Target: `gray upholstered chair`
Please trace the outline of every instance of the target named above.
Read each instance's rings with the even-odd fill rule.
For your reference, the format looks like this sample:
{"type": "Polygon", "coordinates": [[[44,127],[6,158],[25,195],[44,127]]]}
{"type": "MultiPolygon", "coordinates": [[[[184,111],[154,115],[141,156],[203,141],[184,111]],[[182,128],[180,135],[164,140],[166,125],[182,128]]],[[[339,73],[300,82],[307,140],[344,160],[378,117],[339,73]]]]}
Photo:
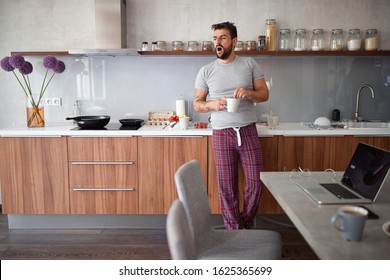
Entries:
{"type": "Polygon", "coordinates": [[[281,237],[279,233],[266,230],[223,230],[213,228],[211,221],[210,207],[206,190],[198,161],[194,160],[186,163],[179,168],[175,175],[175,180],[179,198],[184,207],[188,222],[189,229],[191,233],[196,259],[278,259],[281,257],[282,247],[281,237]]]}
{"type": "Polygon", "coordinates": [[[173,260],[191,260],[196,259],[195,249],[192,236],[189,227],[186,215],[183,204],[180,200],[175,200],[171,206],[168,213],[166,224],[167,232],[167,236],[170,253],[173,260]]]}

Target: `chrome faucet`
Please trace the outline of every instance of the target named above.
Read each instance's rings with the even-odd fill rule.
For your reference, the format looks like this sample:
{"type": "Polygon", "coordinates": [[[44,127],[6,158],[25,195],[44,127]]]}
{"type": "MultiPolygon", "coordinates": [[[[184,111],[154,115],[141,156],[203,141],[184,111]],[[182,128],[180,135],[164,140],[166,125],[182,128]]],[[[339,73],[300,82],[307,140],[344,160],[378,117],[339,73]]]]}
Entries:
{"type": "Polygon", "coordinates": [[[355,121],[359,122],[362,121],[362,117],[360,117],[359,112],[359,105],[360,95],[361,91],[365,88],[369,88],[370,89],[372,98],[375,98],[375,94],[374,90],[370,85],[366,84],[363,84],[359,89],[357,93],[356,102],[355,116],[354,117],[355,121]]]}

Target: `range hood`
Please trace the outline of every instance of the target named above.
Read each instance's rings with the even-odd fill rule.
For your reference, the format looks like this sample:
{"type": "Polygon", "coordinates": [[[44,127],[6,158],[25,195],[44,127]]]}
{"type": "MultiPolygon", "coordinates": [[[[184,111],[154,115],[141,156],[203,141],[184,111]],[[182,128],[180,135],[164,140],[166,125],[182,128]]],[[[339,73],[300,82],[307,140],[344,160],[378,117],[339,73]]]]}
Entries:
{"type": "Polygon", "coordinates": [[[74,49],[68,50],[69,54],[84,55],[92,56],[97,55],[106,55],[110,56],[127,55],[138,55],[137,49],[127,48],[127,41],[126,0],[95,0],[95,31],[96,36],[94,48],[82,49],[74,49]]]}
{"type": "Polygon", "coordinates": [[[134,48],[100,48],[98,49],[72,49],[68,50],[68,53],[74,55],[97,56],[110,56],[131,55],[139,55],[138,50],[134,48]]]}

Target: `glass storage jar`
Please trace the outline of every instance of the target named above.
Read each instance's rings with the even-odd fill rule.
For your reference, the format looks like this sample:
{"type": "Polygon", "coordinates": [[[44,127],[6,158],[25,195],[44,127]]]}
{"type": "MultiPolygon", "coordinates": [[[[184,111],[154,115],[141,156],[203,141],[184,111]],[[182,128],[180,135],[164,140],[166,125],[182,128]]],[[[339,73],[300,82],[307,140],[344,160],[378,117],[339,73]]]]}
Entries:
{"type": "Polygon", "coordinates": [[[234,50],[237,51],[243,51],[244,49],[244,42],[242,41],[238,41],[236,45],[234,50]]]}
{"type": "Polygon", "coordinates": [[[146,41],[142,42],[142,46],[141,50],[144,51],[148,51],[149,49],[148,42],[144,42],[146,41]]]}
{"type": "Polygon", "coordinates": [[[257,46],[257,50],[260,51],[266,50],[266,37],[265,35],[262,35],[258,36],[257,46]]]}
{"type": "Polygon", "coordinates": [[[311,41],[311,50],[314,51],[320,51],[324,50],[324,30],[322,29],[314,29],[312,34],[311,41]]]}
{"type": "Polygon", "coordinates": [[[306,29],[297,29],[295,34],[294,43],[294,50],[297,51],[303,51],[307,50],[308,46],[306,33],[306,29]]]}
{"type": "Polygon", "coordinates": [[[151,50],[154,51],[158,50],[157,49],[157,41],[153,41],[151,46],[151,50]]]}
{"type": "Polygon", "coordinates": [[[355,51],[360,50],[361,46],[361,41],[360,30],[358,29],[350,29],[349,32],[347,42],[347,49],[350,51],[355,51]]]}
{"type": "Polygon", "coordinates": [[[246,51],[256,51],[256,41],[246,41],[245,48],[246,51]]]}
{"type": "Polygon", "coordinates": [[[366,51],[370,51],[377,50],[378,48],[378,43],[377,30],[375,29],[367,29],[366,32],[364,43],[364,48],[366,51]]]}
{"type": "Polygon", "coordinates": [[[165,51],[167,50],[166,43],[165,41],[157,41],[157,49],[155,50],[160,51],[165,51]]]}
{"type": "Polygon", "coordinates": [[[344,46],[343,30],[341,29],[332,29],[330,40],[330,50],[333,51],[338,51],[343,50],[344,46]]]}
{"type": "Polygon", "coordinates": [[[291,50],[291,34],[290,29],[282,29],[280,30],[279,41],[279,50],[285,51],[287,50],[291,50]]]}
{"type": "Polygon", "coordinates": [[[199,45],[198,41],[188,41],[188,45],[187,50],[190,51],[198,51],[199,45]]]}
{"type": "Polygon", "coordinates": [[[266,41],[266,50],[269,51],[276,51],[276,20],[274,19],[267,19],[265,23],[266,41]]]}
{"type": "Polygon", "coordinates": [[[213,42],[211,41],[203,41],[202,46],[202,51],[212,51],[213,49],[213,42]]]}
{"type": "Polygon", "coordinates": [[[175,51],[183,51],[184,49],[184,45],[183,41],[173,41],[172,44],[172,50],[175,51]]]}

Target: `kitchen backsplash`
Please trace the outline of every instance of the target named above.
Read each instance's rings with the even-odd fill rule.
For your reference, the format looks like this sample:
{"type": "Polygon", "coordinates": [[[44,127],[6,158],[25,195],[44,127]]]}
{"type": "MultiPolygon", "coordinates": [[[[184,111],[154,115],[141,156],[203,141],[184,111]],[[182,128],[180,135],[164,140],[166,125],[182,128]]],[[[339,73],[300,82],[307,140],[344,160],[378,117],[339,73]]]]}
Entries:
{"type": "MultiPolygon", "coordinates": [[[[47,122],[65,122],[65,117],[73,115],[73,105],[76,99],[81,101],[83,115],[107,114],[112,116],[112,122],[122,118],[147,118],[148,111],[163,110],[175,110],[175,99],[186,99],[188,114],[198,121],[206,121],[210,115],[195,113],[192,107],[192,102],[195,78],[200,68],[216,58],[212,56],[201,56],[197,57],[185,56],[174,57],[170,56],[105,57],[76,57],[68,56],[62,58],[68,67],[64,73],[54,78],[44,97],[61,97],[63,106],[46,106],[45,113],[47,122]]],[[[362,84],[371,84],[375,90],[375,99],[363,91],[361,95],[360,112],[365,119],[390,120],[390,57],[349,57],[303,56],[301,57],[255,57],[256,61],[260,64],[270,85],[270,98],[268,102],[257,104],[256,108],[259,121],[270,111],[279,116],[280,122],[312,122],[318,116],[331,116],[332,110],[338,108],[341,112],[341,119],[353,119],[355,108],[357,91],[362,84]]],[[[14,99],[15,106],[12,118],[16,124],[25,124],[25,100],[22,92],[16,92],[9,96],[14,99]]],[[[40,76],[35,74],[32,81],[33,85],[39,86],[44,73],[40,76]]],[[[41,57],[28,57],[32,63],[41,63],[41,57]]]]}

